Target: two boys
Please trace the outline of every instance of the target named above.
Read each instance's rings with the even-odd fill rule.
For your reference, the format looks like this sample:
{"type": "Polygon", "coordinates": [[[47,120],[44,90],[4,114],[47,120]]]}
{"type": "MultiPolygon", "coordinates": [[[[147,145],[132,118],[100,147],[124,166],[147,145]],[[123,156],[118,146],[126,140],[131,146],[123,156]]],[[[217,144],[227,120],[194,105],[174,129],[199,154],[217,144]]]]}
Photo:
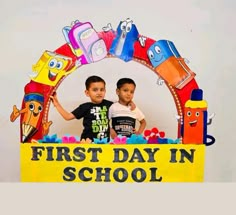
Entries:
{"type": "Polygon", "coordinates": [[[106,85],[105,81],[101,78],[97,76],[90,76],[85,83],[86,90],[85,91],[86,96],[90,97],[90,102],[83,103],[71,112],[69,112],[63,108],[58,99],[56,94],[51,97],[53,103],[60,115],[66,120],[79,119],[83,118],[83,130],[81,136],[81,140],[89,138],[92,142],[94,138],[100,139],[113,137],[113,138],[120,134],[124,136],[129,136],[133,133],[141,134],[145,128],[146,122],[142,113],[132,102],[134,91],[136,86],[133,80],[128,78],[120,79],[117,83],[117,88],[116,92],[119,98],[118,102],[114,103],[105,99],[104,99],[106,91],[106,85]],[[140,125],[137,131],[135,129],[135,121],[137,118],[140,122],[140,125]],[[110,128],[110,118],[112,122],[112,128],[110,128]],[[121,118],[123,114],[123,121],[121,118]]]}

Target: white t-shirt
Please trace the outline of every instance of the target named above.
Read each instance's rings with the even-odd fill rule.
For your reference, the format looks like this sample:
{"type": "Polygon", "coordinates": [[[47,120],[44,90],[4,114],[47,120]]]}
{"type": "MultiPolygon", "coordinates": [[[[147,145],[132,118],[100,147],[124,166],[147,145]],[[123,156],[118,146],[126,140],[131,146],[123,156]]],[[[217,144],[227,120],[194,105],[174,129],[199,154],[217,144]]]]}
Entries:
{"type": "Polygon", "coordinates": [[[139,121],[143,120],[145,117],[138,107],[131,111],[129,106],[127,106],[123,105],[118,102],[116,102],[111,105],[109,109],[109,119],[113,120],[112,121],[112,127],[116,132],[119,135],[130,137],[133,132],[135,128],[135,125],[136,119],[139,121]]]}

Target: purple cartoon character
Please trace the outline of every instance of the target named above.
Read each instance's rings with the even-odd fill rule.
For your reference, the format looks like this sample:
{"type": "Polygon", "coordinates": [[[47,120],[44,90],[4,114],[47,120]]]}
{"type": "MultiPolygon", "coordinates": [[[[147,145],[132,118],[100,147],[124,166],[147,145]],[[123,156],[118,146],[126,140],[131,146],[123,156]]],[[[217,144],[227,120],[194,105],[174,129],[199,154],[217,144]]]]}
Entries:
{"type": "Polygon", "coordinates": [[[72,51],[76,56],[78,60],[80,60],[81,64],[87,64],[99,61],[106,57],[107,53],[107,51],[105,43],[103,39],[99,37],[97,33],[90,22],[86,22],[82,23],[77,20],[73,22],[71,27],[67,26],[66,25],[63,29],[63,33],[66,40],[72,51]]]}

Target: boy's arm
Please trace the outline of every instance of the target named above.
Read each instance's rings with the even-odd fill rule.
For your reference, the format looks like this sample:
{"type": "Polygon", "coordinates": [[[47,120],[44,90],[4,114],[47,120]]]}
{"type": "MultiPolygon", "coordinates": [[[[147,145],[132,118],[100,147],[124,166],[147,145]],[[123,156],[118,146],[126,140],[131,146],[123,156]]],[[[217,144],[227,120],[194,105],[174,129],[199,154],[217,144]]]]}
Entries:
{"type": "Polygon", "coordinates": [[[52,102],[54,106],[62,117],[66,120],[71,120],[75,118],[75,116],[71,113],[65,110],[61,105],[57,98],[56,93],[55,94],[55,95],[49,97],[52,99],[52,102]]]}
{"type": "Polygon", "coordinates": [[[142,134],[146,126],[146,121],[147,120],[143,119],[139,122],[140,124],[138,131],[137,131],[134,133],[138,135],[142,134]]]}
{"type": "Polygon", "coordinates": [[[110,135],[113,140],[115,137],[117,137],[117,134],[113,128],[110,128],[110,135]]]}

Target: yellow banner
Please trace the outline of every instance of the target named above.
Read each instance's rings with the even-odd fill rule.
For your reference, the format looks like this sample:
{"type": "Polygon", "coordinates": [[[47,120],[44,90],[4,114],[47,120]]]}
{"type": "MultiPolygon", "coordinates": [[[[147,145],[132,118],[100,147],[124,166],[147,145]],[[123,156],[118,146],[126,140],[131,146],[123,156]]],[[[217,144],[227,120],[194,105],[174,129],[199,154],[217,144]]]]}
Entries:
{"type": "Polygon", "coordinates": [[[135,182],[139,183],[144,182],[202,182],[204,178],[205,145],[162,144],[137,144],[129,145],[85,144],[36,144],[26,143],[21,145],[21,181],[24,182],[116,182],[120,183],[125,182],[135,182]]]}

